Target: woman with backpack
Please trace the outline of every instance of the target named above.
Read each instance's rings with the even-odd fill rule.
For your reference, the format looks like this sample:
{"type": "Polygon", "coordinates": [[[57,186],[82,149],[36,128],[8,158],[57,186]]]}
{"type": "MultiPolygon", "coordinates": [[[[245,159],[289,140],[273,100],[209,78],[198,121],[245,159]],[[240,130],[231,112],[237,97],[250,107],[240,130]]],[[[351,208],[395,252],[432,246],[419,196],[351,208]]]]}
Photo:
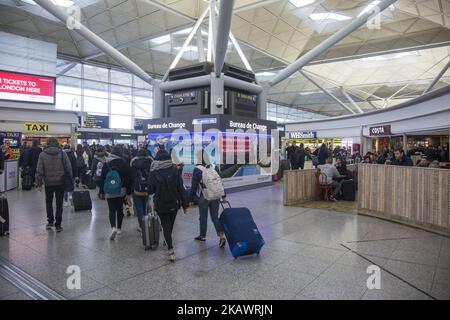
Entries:
{"type": "Polygon", "coordinates": [[[154,194],[154,200],[155,210],[160,218],[165,240],[168,249],[167,253],[168,257],[171,262],[175,262],[175,257],[172,240],[172,232],[178,210],[182,207],[186,210],[188,205],[183,196],[184,188],[182,178],[176,166],[172,162],[170,154],[164,150],[160,150],[156,155],[155,160],[152,162],[150,170],[148,190],[149,194],[154,194]]]}
{"type": "Polygon", "coordinates": [[[204,150],[200,150],[196,155],[198,165],[194,168],[191,187],[189,199],[192,206],[196,195],[197,195],[199,199],[198,201],[200,226],[200,235],[194,239],[200,241],[206,241],[207,226],[208,210],[210,215],[219,238],[219,247],[222,248],[227,244],[222,226],[219,221],[219,209],[221,199],[226,202],[225,193],[222,181],[218,172],[214,165],[212,165],[208,155],[204,150]]]}
{"type": "Polygon", "coordinates": [[[132,194],[132,186],[131,171],[129,166],[123,159],[123,149],[119,146],[115,146],[102,168],[101,180],[100,185],[100,190],[99,194],[101,199],[107,199],[109,211],[109,218],[112,230],[110,239],[115,240],[116,236],[121,234],[122,221],[124,216],[123,211],[123,205],[124,201],[128,201],[128,197],[132,194]]]}
{"type": "Polygon", "coordinates": [[[98,145],[93,158],[92,163],[91,170],[92,178],[98,188],[100,188],[101,181],[102,169],[106,161],[107,154],[104,147],[100,145],[98,145]]]}
{"type": "Polygon", "coordinates": [[[131,160],[131,168],[133,180],[133,199],[134,211],[137,217],[138,221],[138,230],[142,229],[140,228],[142,220],[146,214],[147,205],[149,196],[148,187],[148,181],[150,173],[150,168],[153,160],[146,149],[140,149],[137,154],[138,155],[131,160]]]}

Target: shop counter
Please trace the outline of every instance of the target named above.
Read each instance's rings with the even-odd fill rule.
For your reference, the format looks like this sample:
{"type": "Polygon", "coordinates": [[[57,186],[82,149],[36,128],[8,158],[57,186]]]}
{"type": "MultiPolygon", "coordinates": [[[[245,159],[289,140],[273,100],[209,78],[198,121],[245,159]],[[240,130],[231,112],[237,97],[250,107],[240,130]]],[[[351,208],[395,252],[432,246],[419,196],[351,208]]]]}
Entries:
{"type": "Polygon", "coordinates": [[[0,192],[3,192],[8,191],[14,189],[18,187],[18,181],[19,173],[18,160],[8,160],[6,161],[5,162],[4,170],[3,172],[0,176],[0,192]]]}

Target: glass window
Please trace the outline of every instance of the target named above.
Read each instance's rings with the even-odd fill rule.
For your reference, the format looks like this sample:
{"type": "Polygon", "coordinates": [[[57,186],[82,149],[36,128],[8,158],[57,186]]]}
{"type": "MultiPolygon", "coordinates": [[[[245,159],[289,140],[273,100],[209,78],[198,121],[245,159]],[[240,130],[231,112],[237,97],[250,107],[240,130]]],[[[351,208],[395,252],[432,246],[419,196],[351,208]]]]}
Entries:
{"type": "Polygon", "coordinates": [[[132,118],[131,116],[115,115],[111,115],[110,117],[111,121],[110,128],[121,129],[132,129],[132,118]]]}
{"type": "Polygon", "coordinates": [[[131,116],[132,114],[132,105],[131,101],[129,101],[111,100],[111,114],[118,115],[127,115],[131,116]]]}
{"type": "Polygon", "coordinates": [[[108,99],[100,98],[85,96],[84,99],[84,111],[87,112],[95,113],[108,114],[108,99]]]}
{"type": "Polygon", "coordinates": [[[121,85],[132,87],[132,76],[130,73],[120,72],[122,71],[111,70],[111,83],[121,85]]]}
{"type": "Polygon", "coordinates": [[[142,118],[147,119],[152,118],[152,109],[153,105],[151,104],[140,103],[136,103],[135,106],[135,117],[138,118],[142,118]]]}
{"type": "Polygon", "coordinates": [[[132,101],[132,88],[130,87],[114,85],[111,85],[111,99],[113,100],[132,101]]]}
{"type": "Polygon", "coordinates": [[[102,68],[85,64],[84,67],[84,79],[86,79],[103,82],[107,83],[108,81],[108,74],[109,70],[105,68],[102,68]]]}

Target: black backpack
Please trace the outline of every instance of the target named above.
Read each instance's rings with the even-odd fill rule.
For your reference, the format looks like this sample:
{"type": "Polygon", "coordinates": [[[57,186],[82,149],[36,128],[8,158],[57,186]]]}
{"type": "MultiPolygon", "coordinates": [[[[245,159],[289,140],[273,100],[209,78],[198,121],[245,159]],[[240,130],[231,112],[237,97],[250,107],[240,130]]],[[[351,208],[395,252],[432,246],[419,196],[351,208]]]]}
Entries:
{"type": "Polygon", "coordinates": [[[148,175],[147,171],[143,168],[136,168],[136,173],[134,177],[134,193],[139,196],[148,196],[148,175]]]}
{"type": "Polygon", "coordinates": [[[178,193],[178,185],[179,173],[175,166],[171,168],[155,172],[155,177],[157,181],[157,184],[154,202],[155,202],[155,210],[158,212],[162,212],[177,211],[180,207],[180,203],[181,197],[178,193]]]}

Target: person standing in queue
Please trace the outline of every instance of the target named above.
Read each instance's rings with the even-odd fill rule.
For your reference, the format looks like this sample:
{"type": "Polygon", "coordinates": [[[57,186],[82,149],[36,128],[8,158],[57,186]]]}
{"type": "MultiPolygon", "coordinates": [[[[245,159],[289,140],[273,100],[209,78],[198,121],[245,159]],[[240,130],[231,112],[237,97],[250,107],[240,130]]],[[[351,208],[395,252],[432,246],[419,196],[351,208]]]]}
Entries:
{"type": "Polygon", "coordinates": [[[150,172],[150,168],[152,163],[152,159],[149,155],[148,150],[144,149],[140,149],[137,154],[137,156],[132,159],[130,164],[132,173],[133,181],[133,199],[134,211],[137,217],[138,221],[138,231],[142,230],[141,229],[141,224],[143,219],[146,214],[147,206],[149,198],[148,183],[150,172]]]}
{"type": "Polygon", "coordinates": [[[307,153],[304,148],[304,144],[302,142],[299,147],[295,149],[294,157],[297,165],[298,169],[304,169],[305,162],[305,158],[307,155],[307,153]]]}
{"type": "Polygon", "coordinates": [[[198,205],[200,217],[199,216],[200,224],[200,235],[195,238],[195,240],[204,242],[206,239],[207,228],[208,210],[212,219],[218,238],[219,236],[219,247],[223,248],[226,243],[223,227],[219,221],[219,208],[221,199],[226,203],[226,195],[223,189],[223,185],[222,186],[222,194],[217,195],[215,199],[206,199],[205,191],[206,185],[212,185],[222,184],[219,176],[219,180],[209,184],[205,179],[214,179],[214,172],[211,173],[207,171],[214,170],[218,176],[217,170],[211,162],[207,153],[203,150],[197,152],[196,157],[198,163],[193,172],[190,194],[189,197],[191,205],[193,205],[194,199],[198,196],[198,205]]]}
{"type": "Polygon", "coordinates": [[[289,155],[290,153],[289,158],[292,170],[296,170],[299,169],[299,166],[296,155],[298,148],[298,147],[296,143],[297,142],[293,142],[293,143],[290,150],[289,155]]]}
{"type": "Polygon", "coordinates": [[[167,255],[170,261],[175,262],[175,257],[172,238],[173,228],[178,210],[182,207],[186,213],[188,205],[183,195],[184,191],[182,178],[176,165],[172,162],[170,154],[165,150],[159,150],[154,160],[151,165],[149,179],[148,191],[150,195],[154,194],[154,202],[155,210],[160,218],[164,236],[167,246],[167,255]]]}
{"type": "Polygon", "coordinates": [[[98,188],[100,189],[102,170],[105,163],[108,155],[104,147],[100,145],[96,146],[96,150],[92,161],[91,172],[93,180],[98,188]]]}
{"type": "Polygon", "coordinates": [[[78,144],[76,148],[76,153],[75,151],[76,159],[77,177],[77,181],[76,185],[84,185],[86,172],[88,166],[89,158],[88,154],[85,151],[84,147],[80,144],[78,144]]]}
{"type": "Polygon", "coordinates": [[[325,143],[322,143],[321,147],[320,148],[315,150],[315,152],[314,152],[317,157],[318,163],[318,165],[324,165],[329,157],[330,154],[328,149],[325,143]]]}
{"type": "Polygon", "coordinates": [[[47,146],[43,152],[39,156],[36,173],[36,183],[39,191],[43,190],[41,185],[45,184],[45,194],[47,218],[48,222],[45,229],[50,230],[53,226],[57,232],[63,232],[62,223],[64,188],[64,179],[65,175],[69,175],[72,180],[72,167],[69,159],[65,152],[62,151],[56,138],[50,137],[47,142],[47,146]],[[53,213],[53,199],[54,195],[56,199],[56,218],[53,213]]]}
{"type": "Polygon", "coordinates": [[[129,165],[123,160],[123,150],[121,146],[114,146],[110,155],[106,159],[105,165],[102,168],[102,170],[99,195],[101,199],[106,199],[108,204],[110,225],[112,229],[110,240],[114,240],[116,236],[121,234],[121,231],[124,214],[123,213],[123,205],[125,201],[128,201],[128,197],[132,194],[132,186],[131,171],[129,165]]]}

